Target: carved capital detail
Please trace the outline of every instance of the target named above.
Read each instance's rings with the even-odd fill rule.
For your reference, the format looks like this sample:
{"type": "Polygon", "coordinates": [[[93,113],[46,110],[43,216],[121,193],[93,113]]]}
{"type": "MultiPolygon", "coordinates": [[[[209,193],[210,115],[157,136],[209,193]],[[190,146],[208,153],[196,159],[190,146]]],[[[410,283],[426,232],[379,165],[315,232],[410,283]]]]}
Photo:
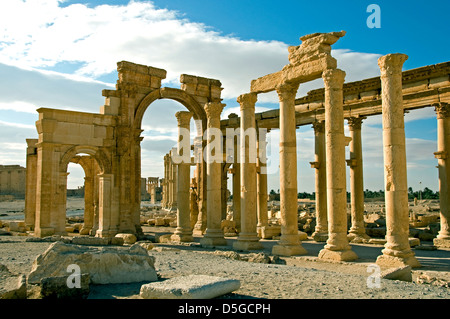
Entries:
{"type": "Polygon", "coordinates": [[[257,99],[257,94],[255,93],[246,93],[248,94],[243,94],[238,97],[237,100],[237,101],[240,105],[240,109],[242,110],[248,108],[255,108],[255,106],[257,99]]]}
{"type": "Polygon", "coordinates": [[[439,102],[441,103],[436,103],[431,106],[433,106],[435,107],[435,111],[437,115],[437,119],[444,119],[449,117],[450,115],[450,106],[449,104],[444,102],[439,102]]]}
{"type": "Polygon", "coordinates": [[[189,128],[190,122],[192,115],[192,113],[187,111],[178,111],[175,115],[177,119],[179,128],[180,127],[187,128],[189,128]]]}
{"type": "Polygon", "coordinates": [[[362,123],[365,118],[366,120],[366,117],[351,117],[347,119],[350,131],[359,130],[361,130],[362,123]]]}
{"type": "Polygon", "coordinates": [[[315,132],[318,133],[324,133],[325,131],[325,121],[316,121],[312,123],[312,126],[315,132]]]}
{"type": "Polygon", "coordinates": [[[325,89],[342,89],[346,74],[345,71],[338,69],[327,69],[322,73],[322,77],[325,85],[325,89]]]}
{"type": "Polygon", "coordinates": [[[381,77],[388,77],[393,75],[394,74],[401,74],[403,65],[404,63],[408,58],[408,56],[404,54],[398,53],[394,53],[396,54],[388,54],[379,58],[378,60],[378,64],[380,68],[381,72],[381,77]]]}
{"type": "Polygon", "coordinates": [[[278,86],[277,86],[276,90],[278,94],[279,100],[280,102],[289,101],[295,101],[295,98],[299,87],[299,83],[284,83],[278,86]]]}
{"type": "Polygon", "coordinates": [[[208,120],[215,119],[221,120],[220,119],[220,115],[222,111],[225,106],[225,104],[218,102],[210,102],[205,104],[204,109],[206,113],[208,120]]]}

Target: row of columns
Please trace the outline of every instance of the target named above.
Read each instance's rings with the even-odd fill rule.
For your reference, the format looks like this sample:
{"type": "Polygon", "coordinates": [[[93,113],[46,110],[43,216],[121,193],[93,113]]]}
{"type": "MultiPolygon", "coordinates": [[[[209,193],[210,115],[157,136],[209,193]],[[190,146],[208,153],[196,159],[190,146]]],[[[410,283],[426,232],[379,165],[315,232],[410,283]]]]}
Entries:
{"type": "MultiPolygon", "coordinates": [[[[364,193],[362,168],[361,125],[363,117],[348,119],[351,140],[349,160],[345,161],[345,147],[348,140],[344,134],[343,91],[345,72],[338,69],[328,69],[322,75],[325,86],[325,121],[313,123],[316,138],[315,159],[311,164],[316,170],[316,187],[317,223],[313,238],[323,241],[326,237],[326,244],[319,254],[319,258],[335,260],[354,260],[358,258],[349,245],[349,240],[359,237],[366,238],[363,216],[364,206],[364,193]],[[350,168],[351,208],[352,227],[347,235],[347,221],[346,162],[350,168]]],[[[388,266],[409,264],[414,267],[420,266],[409,245],[409,216],[407,190],[404,118],[401,75],[403,63],[407,57],[401,54],[390,54],[379,59],[382,89],[383,145],[385,174],[387,241],[383,254],[376,259],[378,264],[388,266]]],[[[298,88],[298,84],[284,84],[277,88],[280,104],[280,195],[281,237],[272,250],[272,254],[288,256],[305,254],[306,250],[302,247],[298,232],[297,189],[297,159],[295,109],[295,96],[298,88]]],[[[257,140],[247,139],[245,134],[240,135],[240,163],[233,164],[233,184],[235,219],[240,223],[239,236],[233,247],[240,250],[262,249],[256,229],[267,225],[267,177],[264,173],[265,152],[257,163],[249,160],[249,149],[265,149],[265,145],[253,145],[257,140]]],[[[222,164],[206,158],[207,184],[207,227],[201,243],[207,246],[227,245],[220,226],[222,214],[221,188],[222,164]]],[[[436,156],[439,160],[441,203],[446,227],[442,227],[438,240],[449,240],[448,217],[448,194],[448,185],[447,152],[449,123],[448,118],[448,105],[441,104],[435,107],[438,112],[439,148],[436,156]]],[[[255,115],[256,93],[248,93],[238,97],[241,113],[241,133],[251,128],[256,130],[255,115]]],[[[220,128],[220,114],[224,106],[220,103],[208,103],[205,107],[208,128],[220,128]]],[[[184,232],[184,225],[188,225],[188,219],[181,217],[187,208],[180,208],[179,213],[179,225],[175,237],[184,232]]],[[[189,185],[189,178],[180,176],[185,168],[178,166],[180,185],[189,185]]],[[[178,204],[189,201],[184,192],[179,190],[178,204]]],[[[207,147],[212,144],[212,136],[207,134],[207,147]]],[[[211,150],[207,149],[207,156],[211,156],[211,150]]]]}

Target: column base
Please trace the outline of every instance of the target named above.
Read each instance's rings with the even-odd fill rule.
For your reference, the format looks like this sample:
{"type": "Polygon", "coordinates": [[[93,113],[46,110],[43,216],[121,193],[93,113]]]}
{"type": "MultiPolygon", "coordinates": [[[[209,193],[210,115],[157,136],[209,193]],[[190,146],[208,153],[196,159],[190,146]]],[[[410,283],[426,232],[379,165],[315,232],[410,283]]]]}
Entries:
{"type": "Polygon", "coordinates": [[[80,235],[89,235],[91,231],[92,228],[88,228],[82,227],[80,231],[79,232],[80,235]]]}
{"type": "Polygon", "coordinates": [[[35,236],[38,237],[42,238],[44,237],[51,236],[55,234],[55,232],[54,228],[50,227],[46,227],[48,228],[36,228],[35,231],[35,236]]]}
{"type": "Polygon", "coordinates": [[[375,263],[381,267],[392,268],[394,268],[408,266],[408,265],[412,267],[412,268],[416,268],[421,267],[421,265],[415,256],[406,257],[404,258],[400,257],[396,257],[388,255],[379,255],[375,263]]]}
{"type": "Polygon", "coordinates": [[[349,233],[347,236],[348,241],[352,243],[362,243],[366,240],[370,240],[372,238],[365,233],[349,233]]]}
{"type": "Polygon", "coordinates": [[[438,247],[441,248],[450,248],[450,238],[436,238],[433,240],[433,244],[438,247]]]}
{"type": "Polygon", "coordinates": [[[204,247],[227,246],[227,242],[224,236],[223,231],[219,229],[206,229],[206,231],[204,237],[200,239],[200,244],[204,247]]]}
{"type": "Polygon", "coordinates": [[[326,242],[328,239],[328,233],[326,232],[314,232],[311,237],[312,237],[313,240],[317,242],[326,242]]]}
{"type": "Polygon", "coordinates": [[[318,257],[319,259],[335,261],[352,261],[358,259],[358,257],[356,253],[350,249],[346,250],[332,250],[325,248],[319,252],[318,257]]]}
{"type": "Polygon", "coordinates": [[[303,255],[307,254],[307,250],[300,244],[296,245],[280,245],[278,244],[272,247],[272,253],[273,255],[284,256],[292,256],[303,255]]]}
{"type": "Polygon", "coordinates": [[[181,233],[174,233],[170,238],[172,242],[193,242],[194,240],[192,235],[191,234],[181,233]]]}
{"type": "Polygon", "coordinates": [[[241,233],[238,238],[236,242],[233,243],[233,249],[238,250],[256,250],[263,249],[263,247],[261,243],[260,243],[256,233],[247,234],[241,233]]]}
{"type": "Polygon", "coordinates": [[[271,239],[275,236],[279,236],[281,233],[281,226],[272,225],[270,226],[261,226],[257,228],[258,236],[259,237],[262,239],[271,239]]]}
{"type": "MultiPolygon", "coordinates": [[[[114,237],[115,233],[113,236],[112,232],[104,230],[97,230],[95,236],[96,237],[105,238],[114,237]]],[[[134,234],[135,233],[131,231],[128,233],[130,233],[134,234]]]]}

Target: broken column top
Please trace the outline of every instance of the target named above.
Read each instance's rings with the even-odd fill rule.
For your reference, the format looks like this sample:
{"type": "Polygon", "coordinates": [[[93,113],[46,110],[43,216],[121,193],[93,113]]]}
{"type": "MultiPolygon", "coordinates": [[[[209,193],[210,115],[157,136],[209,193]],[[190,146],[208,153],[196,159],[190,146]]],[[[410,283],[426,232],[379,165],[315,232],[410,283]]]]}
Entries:
{"type": "Polygon", "coordinates": [[[281,85],[288,83],[297,84],[307,82],[321,77],[322,72],[328,69],[335,69],[337,66],[337,61],[331,55],[331,45],[345,35],[346,31],[323,33],[317,33],[306,35],[301,37],[302,44],[298,46],[292,46],[288,47],[289,55],[288,54],[289,64],[284,66],[282,70],[259,78],[251,82],[251,92],[256,93],[263,93],[272,91],[281,85]]]}

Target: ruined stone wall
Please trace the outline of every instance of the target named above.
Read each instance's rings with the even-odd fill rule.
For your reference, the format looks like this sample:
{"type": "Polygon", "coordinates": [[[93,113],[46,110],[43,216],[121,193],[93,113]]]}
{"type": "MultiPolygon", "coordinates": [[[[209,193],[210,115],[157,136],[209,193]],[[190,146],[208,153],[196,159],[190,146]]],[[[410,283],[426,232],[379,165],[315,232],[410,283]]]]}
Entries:
{"type": "Polygon", "coordinates": [[[18,198],[22,198],[25,196],[26,182],[26,168],[22,167],[19,165],[0,165],[0,195],[12,195],[18,198]]]}

